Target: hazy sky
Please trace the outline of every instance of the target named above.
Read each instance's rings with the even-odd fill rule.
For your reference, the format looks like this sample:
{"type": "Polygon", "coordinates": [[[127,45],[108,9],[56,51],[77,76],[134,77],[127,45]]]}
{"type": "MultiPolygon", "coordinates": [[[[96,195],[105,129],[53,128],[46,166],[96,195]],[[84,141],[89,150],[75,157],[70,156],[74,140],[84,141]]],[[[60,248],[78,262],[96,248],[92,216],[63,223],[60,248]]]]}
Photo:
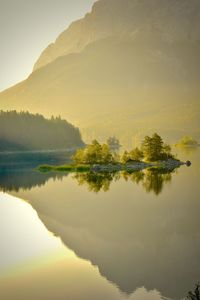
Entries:
{"type": "Polygon", "coordinates": [[[43,50],[47,45],[55,40],[58,35],[74,20],[78,19],[83,16],[90,10],[95,0],[0,0],[0,91],[5,89],[26,78],[31,73],[33,65],[43,50]]]}

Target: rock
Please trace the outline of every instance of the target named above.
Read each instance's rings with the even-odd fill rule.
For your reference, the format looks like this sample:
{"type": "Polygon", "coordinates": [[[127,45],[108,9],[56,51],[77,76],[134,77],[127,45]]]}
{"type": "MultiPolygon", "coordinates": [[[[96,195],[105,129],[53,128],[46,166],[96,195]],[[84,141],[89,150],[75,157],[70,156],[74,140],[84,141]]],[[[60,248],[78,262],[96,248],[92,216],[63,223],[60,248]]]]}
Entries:
{"type": "MultiPolygon", "coordinates": [[[[145,169],[149,167],[157,167],[169,169],[174,169],[181,166],[182,165],[186,164],[178,160],[172,159],[170,159],[166,161],[161,161],[157,163],[148,163],[142,162],[123,164],[118,163],[118,164],[98,165],[94,165],[92,166],[91,171],[96,172],[118,172],[123,170],[124,171],[139,171],[145,169]]],[[[188,163],[192,164],[189,162],[188,162],[188,163]]]]}
{"type": "Polygon", "coordinates": [[[190,167],[188,166],[191,166],[192,163],[190,161],[186,161],[185,165],[186,163],[186,166],[190,167]]]}

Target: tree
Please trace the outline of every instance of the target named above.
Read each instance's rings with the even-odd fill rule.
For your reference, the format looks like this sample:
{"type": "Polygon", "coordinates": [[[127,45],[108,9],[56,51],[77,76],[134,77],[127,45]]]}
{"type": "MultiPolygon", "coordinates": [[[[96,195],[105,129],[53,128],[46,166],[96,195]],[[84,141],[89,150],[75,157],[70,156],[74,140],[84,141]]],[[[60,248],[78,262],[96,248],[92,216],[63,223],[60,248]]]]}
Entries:
{"type": "Polygon", "coordinates": [[[101,162],[104,163],[109,163],[114,161],[113,156],[111,153],[109,146],[107,144],[103,144],[101,147],[101,162]]]}
{"type": "Polygon", "coordinates": [[[114,135],[113,137],[109,137],[107,140],[107,145],[108,145],[110,149],[114,150],[118,150],[121,146],[119,141],[114,135]]]}
{"type": "Polygon", "coordinates": [[[166,158],[172,158],[171,150],[171,146],[167,144],[164,144],[163,146],[163,150],[166,156],[166,158]]]}
{"type": "Polygon", "coordinates": [[[129,155],[131,160],[136,161],[141,161],[143,159],[144,155],[142,151],[137,147],[136,148],[131,151],[130,151],[129,155]]]}
{"type": "Polygon", "coordinates": [[[162,159],[163,148],[163,144],[164,144],[162,139],[156,132],[152,137],[152,155],[155,160],[158,159],[162,159]]]}
{"type": "Polygon", "coordinates": [[[102,150],[101,146],[97,140],[93,140],[95,141],[92,141],[92,144],[87,146],[84,151],[84,163],[89,164],[101,163],[101,150],[102,150]]]}
{"type": "Polygon", "coordinates": [[[125,150],[121,158],[121,162],[125,164],[130,160],[130,157],[128,152],[126,151],[125,150]]]}
{"type": "Polygon", "coordinates": [[[79,164],[84,163],[82,164],[86,163],[84,161],[84,149],[78,149],[75,154],[76,155],[72,156],[73,161],[77,164],[79,164]]]}
{"type": "Polygon", "coordinates": [[[163,142],[162,138],[156,133],[151,137],[147,136],[145,137],[143,142],[142,143],[142,151],[144,155],[144,158],[148,161],[153,161],[165,159],[169,158],[173,158],[173,156],[171,153],[171,147],[163,142]]]}
{"type": "Polygon", "coordinates": [[[142,147],[141,148],[144,155],[144,158],[149,161],[151,161],[153,158],[153,147],[152,138],[148,137],[150,136],[145,136],[145,137],[142,143],[142,147]]]}

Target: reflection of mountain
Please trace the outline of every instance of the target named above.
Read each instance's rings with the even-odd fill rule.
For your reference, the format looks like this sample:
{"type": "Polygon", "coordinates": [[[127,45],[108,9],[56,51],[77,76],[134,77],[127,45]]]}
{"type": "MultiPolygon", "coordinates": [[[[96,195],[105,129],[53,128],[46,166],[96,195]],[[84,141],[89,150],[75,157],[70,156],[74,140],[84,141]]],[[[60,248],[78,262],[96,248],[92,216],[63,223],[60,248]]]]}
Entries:
{"type": "Polygon", "coordinates": [[[74,180],[75,178],[80,186],[85,184],[88,186],[88,190],[97,193],[102,190],[106,192],[110,189],[110,184],[111,186],[112,181],[116,181],[120,179],[120,178],[124,178],[127,182],[129,180],[132,182],[137,184],[142,183],[143,188],[149,193],[153,191],[158,196],[162,191],[165,183],[170,182],[172,177],[171,178],[171,173],[174,172],[174,169],[171,170],[167,169],[152,168],[144,171],[127,172],[113,173],[97,173],[93,172],[85,173],[78,173],[74,175],[74,180]]]}
{"type": "Polygon", "coordinates": [[[47,228],[57,236],[61,237],[62,241],[79,256],[91,261],[93,265],[97,265],[102,275],[119,286],[121,290],[127,293],[132,293],[136,288],[144,286],[148,289],[157,289],[164,295],[178,300],[187,293],[189,287],[199,278],[200,272],[199,259],[200,239],[199,228],[200,224],[199,215],[200,206],[197,197],[198,193],[194,178],[188,188],[188,177],[182,182],[181,191],[179,184],[160,195],[160,200],[144,192],[130,182],[118,181],[114,184],[108,193],[93,194],[84,189],[75,188],[76,183],[68,177],[62,183],[57,181],[52,185],[46,185],[40,189],[40,193],[34,194],[34,190],[27,192],[25,197],[37,212],[40,218],[47,228]]]}
{"type": "Polygon", "coordinates": [[[200,114],[199,105],[199,89],[200,67],[199,53],[200,49],[200,4],[198,0],[145,0],[141,1],[131,0],[100,0],[95,4],[91,13],[86,15],[84,19],[74,23],[64,32],[60,36],[55,43],[51,45],[43,52],[36,65],[33,72],[27,80],[0,94],[1,109],[23,109],[43,113],[47,115],[60,114],[68,119],[78,121],[84,132],[90,136],[97,136],[99,132],[103,138],[115,133],[127,140],[136,133],[140,135],[149,130],[159,129],[162,135],[177,139],[186,132],[190,132],[198,139],[200,114]]]}

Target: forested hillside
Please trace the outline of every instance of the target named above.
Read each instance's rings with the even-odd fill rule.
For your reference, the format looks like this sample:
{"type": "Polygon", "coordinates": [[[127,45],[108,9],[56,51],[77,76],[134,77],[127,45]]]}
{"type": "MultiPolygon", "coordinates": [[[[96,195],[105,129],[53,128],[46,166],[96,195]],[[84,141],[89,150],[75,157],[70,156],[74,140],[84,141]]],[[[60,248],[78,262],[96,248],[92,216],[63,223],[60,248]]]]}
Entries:
{"type": "Polygon", "coordinates": [[[42,115],[36,114],[36,115],[26,112],[22,112],[10,111],[6,112],[0,111],[0,151],[4,151],[25,150],[42,150],[65,149],[73,147],[78,147],[84,145],[78,128],[69,123],[65,120],[63,120],[59,117],[49,119],[45,119],[42,115]]]}

